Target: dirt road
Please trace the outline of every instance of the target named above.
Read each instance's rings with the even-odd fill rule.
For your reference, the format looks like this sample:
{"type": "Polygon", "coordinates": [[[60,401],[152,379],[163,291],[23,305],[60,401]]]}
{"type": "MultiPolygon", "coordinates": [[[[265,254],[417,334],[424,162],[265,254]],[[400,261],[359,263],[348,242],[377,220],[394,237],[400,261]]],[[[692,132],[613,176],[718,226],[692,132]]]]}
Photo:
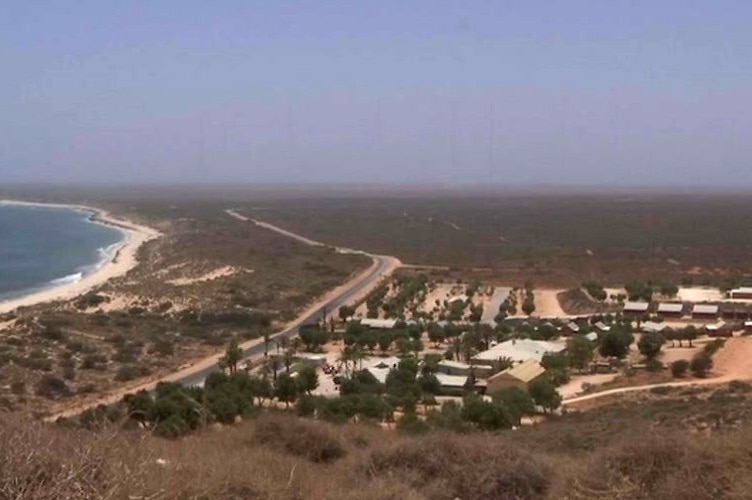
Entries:
{"type": "Polygon", "coordinates": [[[752,364],[750,360],[752,356],[752,337],[735,337],[727,340],[723,348],[718,351],[714,357],[714,376],[709,378],[643,385],[628,387],[622,387],[572,398],[566,399],[561,403],[565,406],[618,394],[643,391],[647,391],[657,387],[679,387],[723,384],[736,380],[752,380],[752,364]]]}

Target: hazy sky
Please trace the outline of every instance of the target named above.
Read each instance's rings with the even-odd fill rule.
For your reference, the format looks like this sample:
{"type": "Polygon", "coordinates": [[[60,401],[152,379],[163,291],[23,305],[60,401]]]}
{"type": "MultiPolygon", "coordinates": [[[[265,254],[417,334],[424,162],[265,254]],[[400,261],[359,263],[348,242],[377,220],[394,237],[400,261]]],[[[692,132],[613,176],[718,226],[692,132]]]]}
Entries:
{"type": "Polygon", "coordinates": [[[749,0],[447,1],[145,1],[1,1],[0,10],[0,181],[257,182],[495,183],[504,184],[673,184],[752,185],[752,4],[749,0]]]}

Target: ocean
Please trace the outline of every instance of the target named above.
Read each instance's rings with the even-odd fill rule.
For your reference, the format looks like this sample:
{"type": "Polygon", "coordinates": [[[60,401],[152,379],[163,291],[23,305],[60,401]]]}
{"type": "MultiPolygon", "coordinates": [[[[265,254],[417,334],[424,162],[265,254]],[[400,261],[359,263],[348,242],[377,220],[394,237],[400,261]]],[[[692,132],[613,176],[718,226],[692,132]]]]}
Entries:
{"type": "Polygon", "coordinates": [[[0,301],[11,299],[66,283],[77,282],[112,258],[114,253],[126,237],[124,232],[116,228],[90,222],[91,213],[69,208],[10,205],[0,205],[0,301]]]}

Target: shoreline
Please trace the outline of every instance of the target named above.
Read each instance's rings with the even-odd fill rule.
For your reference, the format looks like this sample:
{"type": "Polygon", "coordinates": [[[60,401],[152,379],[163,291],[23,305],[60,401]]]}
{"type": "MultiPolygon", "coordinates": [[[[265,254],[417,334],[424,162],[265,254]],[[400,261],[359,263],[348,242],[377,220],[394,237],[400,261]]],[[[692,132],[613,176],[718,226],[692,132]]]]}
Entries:
{"type": "Polygon", "coordinates": [[[160,236],[160,232],[152,228],[140,225],[127,220],[115,217],[105,210],[84,205],[32,202],[13,200],[0,199],[0,206],[18,206],[71,209],[90,214],[88,222],[115,228],[123,232],[124,236],[123,240],[112,253],[112,255],[95,270],[78,281],[73,283],[62,284],[31,292],[27,294],[16,298],[0,301],[0,314],[5,314],[21,307],[27,307],[50,302],[73,299],[110,280],[124,275],[138,264],[136,256],[138,249],[145,243],[160,236]]]}

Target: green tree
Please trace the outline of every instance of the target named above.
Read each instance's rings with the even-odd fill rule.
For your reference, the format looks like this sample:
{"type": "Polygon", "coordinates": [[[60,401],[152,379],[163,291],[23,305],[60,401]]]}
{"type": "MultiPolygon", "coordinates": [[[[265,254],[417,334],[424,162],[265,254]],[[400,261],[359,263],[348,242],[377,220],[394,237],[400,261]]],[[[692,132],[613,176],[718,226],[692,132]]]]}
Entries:
{"type": "Polygon", "coordinates": [[[504,407],[512,418],[517,426],[521,425],[521,420],[523,416],[535,414],[535,403],[529,393],[517,387],[511,387],[502,390],[493,395],[493,399],[504,407]]]}
{"type": "Polygon", "coordinates": [[[558,386],[569,381],[569,357],[562,353],[545,353],[542,358],[541,365],[545,368],[550,381],[556,386],[558,386]]]}
{"type": "Polygon", "coordinates": [[[339,316],[342,321],[343,322],[347,321],[350,317],[354,316],[356,310],[355,308],[351,306],[344,305],[340,307],[339,312],[339,316]]]}
{"type": "Polygon", "coordinates": [[[544,378],[539,378],[529,383],[529,393],[530,395],[537,405],[542,407],[548,411],[553,411],[561,405],[561,397],[552,383],[544,378]]]}
{"type": "Polygon", "coordinates": [[[633,337],[631,333],[617,329],[611,328],[613,329],[604,335],[599,349],[602,356],[607,357],[615,357],[621,359],[627,355],[629,351],[629,347],[633,341],[633,337]]]}
{"type": "Polygon", "coordinates": [[[474,424],[481,430],[495,430],[511,428],[515,422],[514,418],[501,403],[493,401],[486,401],[479,395],[472,393],[463,398],[462,415],[463,419],[474,424]]]}
{"type": "Polygon", "coordinates": [[[231,374],[237,373],[238,362],[242,361],[243,353],[238,344],[237,339],[232,339],[223,357],[218,362],[219,367],[223,370],[228,369],[231,374]]]}
{"type": "Polygon", "coordinates": [[[659,332],[644,332],[642,335],[638,343],[638,348],[641,354],[642,354],[649,360],[655,359],[659,354],[663,345],[665,342],[665,338],[663,334],[659,332]]]}
{"type": "Polygon", "coordinates": [[[583,335],[575,335],[567,341],[567,353],[572,367],[582,371],[592,362],[594,353],[594,345],[583,335]]]}
{"type": "Polygon", "coordinates": [[[289,408],[289,404],[296,400],[300,393],[300,388],[297,382],[293,377],[286,373],[282,373],[277,378],[274,388],[274,393],[278,400],[285,403],[286,407],[289,408]]]}
{"type": "Polygon", "coordinates": [[[319,381],[318,374],[315,368],[308,366],[304,366],[298,373],[298,382],[300,389],[310,395],[312,391],[316,389],[319,385],[319,381]]]}

